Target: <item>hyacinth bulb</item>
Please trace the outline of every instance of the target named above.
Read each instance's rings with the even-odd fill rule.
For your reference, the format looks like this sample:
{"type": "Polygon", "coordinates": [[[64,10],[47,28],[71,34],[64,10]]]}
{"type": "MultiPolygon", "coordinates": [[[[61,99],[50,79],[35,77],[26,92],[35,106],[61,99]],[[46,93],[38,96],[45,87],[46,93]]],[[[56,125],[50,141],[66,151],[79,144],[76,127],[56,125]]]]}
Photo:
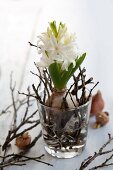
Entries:
{"type": "Polygon", "coordinates": [[[94,95],[92,99],[91,112],[92,115],[96,115],[101,112],[103,112],[101,111],[105,108],[104,107],[105,104],[101,93],[98,89],[98,92],[94,95]]]}
{"type": "Polygon", "coordinates": [[[97,115],[96,116],[96,123],[101,125],[102,126],[106,125],[109,121],[109,114],[106,112],[102,112],[97,115]]]}
{"type": "MultiPolygon", "coordinates": [[[[52,95],[51,95],[49,100],[46,101],[46,105],[49,106],[49,101],[50,99],[51,106],[51,107],[59,109],[63,108],[62,107],[63,98],[65,97],[67,91],[65,90],[67,89],[63,89],[61,92],[61,90],[59,91],[55,89],[54,89],[52,93],[52,95]]],[[[75,96],[71,96],[72,98],[71,100],[69,93],[66,98],[66,103],[64,104],[68,105],[64,107],[70,108],[74,108],[75,107],[72,101],[72,99],[73,99],[76,106],[78,106],[78,104],[76,100],[76,97],[75,96]]]]}
{"type": "Polygon", "coordinates": [[[16,138],[16,142],[15,145],[20,149],[25,149],[27,146],[28,148],[28,146],[31,142],[31,137],[28,133],[28,132],[24,133],[23,135],[16,138]]]}

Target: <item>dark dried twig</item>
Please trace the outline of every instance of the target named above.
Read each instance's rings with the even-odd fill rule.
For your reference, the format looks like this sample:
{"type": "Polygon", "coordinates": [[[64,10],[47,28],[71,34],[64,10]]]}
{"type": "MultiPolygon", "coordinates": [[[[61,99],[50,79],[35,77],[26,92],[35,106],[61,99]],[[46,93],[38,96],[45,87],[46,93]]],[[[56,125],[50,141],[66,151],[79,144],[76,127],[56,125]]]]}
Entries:
{"type": "Polygon", "coordinates": [[[97,82],[90,91],[88,97],[87,96],[87,100],[88,102],[91,96],[92,92],[94,89],[99,83],[100,82],[97,82]]]}
{"type": "Polygon", "coordinates": [[[17,119],[17,111],[16,107],[14,94],[16,83],[15,83],[13,87],[12,82],[12,73],[11,71],[10,80],[10,88],[12,100],[14,112],[14,117],[13,118],[14,122],[13,125],[13,129],[17,128],[16,127],[16,125],[17,121],[16,123],[17,119]]]}
{"type": "Polygon", "coordinates": [[[49,88],[51,91],[52,92],[53,91],[52,82],[51,78],[46,68],[43,70],[43,73],[46,84],[48,84],[49,88]]]}
{"type": "MultiPolygon", "coordinates": [[[[92,77],[87,80],[85,80],[86,75],[84,74],[86,71],[86,70],[84,67],[83,69],[79,68],[79,72],[77,76],[77,78],[74,74],[73,77],[74,83],[70,86],[66,93],[65,98],[64,96],[65,101],[64,99],[65,102],[67,95],[68,97],[68,94],[71,94],[76,96],[76,101],[77,101],[79,106],[86,103],[87,102],[86,97],[86,85],[93,83],[92,81],[93,79],[92,77]],[[82,97],[78,97],[81,95],[78,95],[79,91],[80,90],[82,91],[81,96],[82,97]],[[71,90],[73,86],[74,86],[73,90],[71,90]],[[81,81],[81,85],[80,83],[81,81]]],[[[74,105],[75,106],[76,106],[72,96],[70,95],[70,97],[74,105]]],[[[92,93],[93,88],[91,91],[92,93]]]]}
{"type": "Polygon", "coordinates": [[[4,167],[11,166],[21,166],[26,165],[26,162],[30,160],[32,160],[36,162],[39,162],[45,164],[49,166],[53,166],[52,165],[48,163],[41,160],[40,159],[45,155],[42,155],[38,157],[34,157],[30,156],[30,157],[25,155],[36,143],[42,135],[42,132],[39,133],[32,141],[29,145],[27,145],[25,149],[21,151],[17,154],[12,153],[7,155],[7,151],[10,146],[12,141],[16,139],[18,137],[22,135],[30,130],[34,128],[38,125],[39,125],[40,121],[37,119],[35,120],[33,119],[36,114],[38,110],[36,110],[31,114],[29,116],[29,107],[32,106],[30,103],[32,101],[30,98],[35,96],[33,95],[32,94],[31,96],[29,86],[27,90],[28,92],[27,94],[23,93],[25,96],[26,94],[26,98],[25,98],[21,100],[19,99],[15,100],[14,94],[15,90],[15,87],[16,83],[13,87],[12,82],[12,75],[11,73],[10,82],[10,88],[12,100],[12,104],[10,105],[5,109],[6,111],[13,107],[13,111],[15,116],[12,118],[14,119],[13,126],[11,126],[11,128],[8,132],[8,134],[3,145],[2,144],[2,149],[4,152],[2,156],[0,156],[1,159],[2,157],[2,161],[0,163],[0,169],[3,170],[4,167]],[[20,123],[17,126],[17,114],[19,110],[20,110],[22,106],[26,106],[23,118],[22,118],[20,123]],[[23,128],[23,127],[28,124],[30,125],[26,128],[23,128]]]}
{"type": "Polygon", "coordinates": [[[0,168],[6,167],[12,165],[18,166],[19,165],[26,165],[26,162],[30,160],[32,160],[38,162],[43,163],[49,166],[53,166],[52,165],[46,162],[39,160],[45,155],[37,156],[39,157],[25,156],[25,155],[36,143],[38,141],[42,134],[42,132],[40,132],[34,139],[31,143],[31,144],[28,145],[24,150],[17,154],[11,154],[4,156],[0,156],[0,157],[4,159],[9,158],[1,164],[0,162],[0,168]],[[22,162],[24,162],[24,164],[19,164],[22,162]]]}
{"type": "MultiPolygon", "coordinates": [[[[108,134],[109,138],[107,142],[103,145],[102,146],[97,153],[96,151],[93,156],[90,156],[82,162],[80,167],[79,170],[83,170],[87,168],[89,165],[90,164],[98,157],[102,155],[105,155],[109,153],[113,152],[113,149],[105,151],[103,151],[106,147],[107,145],[111,143],[112,140],[113,142],[113,136],[112,138],[110,134],[108,134]]],[[[113,155],[113,153],[111,156],[106,159],[103,163],[90,169],[90,170],[94,170],[100,168],[100,167],[104,167],[108,166],[113,165],[113,163],[108,163],[108,161],[112,159],[113,155]]]]}
{"type": "Polygon", "coordinates": [[[31,45],[29,46],[37,47],[37,45],[35,45],[30,42],[27,42],[31,45]]]}
{"type": "MultiPolygon", "coordinates": [[[[12,101],[13,111],[14,109],[13,116],[13,130],[16,129],[17,117],[17,112],[15,100],[14,93],[16,85],[16,81],[13,86],[12,83],[12,76],[13,72],[11,72],[10,77],[10,88],[12,101]]],[[[8,146],[9,148],[9,143],[8,143],[7,147],[4,148],[4,157],[6,157],[5,156],[7,152],[8,146]]],[[[3,157],[1,164],[4,164],[5,158],[4,158],[3,157]]],[[[3,168],[0,169],[3,170],[3,168]]]]}
{"type": "Polygon", "coordinates": [[[113,166],[113,163],[109,163],[107,162],[113,158],[113,154],[108,158],[101,164],[90,169],[88,170],[94,170],[105,167],[112,166],[113,166]]]}
{"type": "MultiPolygon", "coordinates": [[[[48,99],[49,107],[51,105],[50,98],[50,90],[52,90],[52,84],[51,86],[49,82],[48,84],[48,81],[45,73],[43,71],[44,75],[43,76],[45,77],[42,77],[38,67],[37,66],[38,72],[39,70],[40,75],[36,74],[31,71],[31,73],[39,78],[43,84],[45,89],[45,94],[44,101],[46,97],[46,93],[47,91],[48,99]],[[49,88],[48,87],[49,84],[49,88]]],[[[37,95],[37,99],[42,102],[41,99],[40,97],[39,99],[40,94],[38,94],[38,90],[36,89],[34,85],[33,84],[33,89],[36,95],[37,95]]]]}
{"type": "MultiPolygon", "coordinates": [[[[22,122],[20,122],[20,123],[17,127],[16,122],[15,120],[14,122],[13,129],[9,130],[8,134],[6,138],[6,140],[3,145],[2,148],[2,150],[5,150],[12,140],[23,134],[29,130],[30,130],[35,127],[41,122],[38,120],[34,122],[33,122],[29,119],[33,118],[33,117],[37,112],[37,110],[33,112],[30,116],[27,116],[30,105],[30,101],[29,99],[30,95],[30,91],[28,87],[28,89],[27,104],[24,116],[22,122]],[[27,124],[31,124],[32,125],[20,132],[20,129],[25,125],[27,124]]],[[[18,110],[16,109],[16,105],[14,99],[14,92],[15,88],[11,88],[13,87],[10,85],[10,89],[12,93],[12,99],[13,103],[14,107],[13,105],[14,109],[15,107],[14,112],[16,116],[15,115],[14,120],[16,119],[17,121],[17,110],[18,111],[20,107],[19,106],[18,110]]],[[[11,81],[12,83],[12,79],[11,77],[11,81]]]]}
{"type": "MultiPolygon", "coordinates": [[[[21,99],[18,98],[15,102],[15,103],[17,106],[16,110],[17,108],[17,112],[20,108],[21,107],[26,104],[27,100],[26,96],[25,98],[21,99]]],[[[1,116],[7,113],[11,113],[11,110],[9,110],[13,107],[13,103],[11,103],[11,104],[1,111],[0,116],[1,116]]],[[[35,99],[30,99],[30,102],[33,102],[34,100],[35,99]]],[[[27,95],[28,95],[28,94],[27,93],[27,95]]]]}
{"type": "Polygon", "coordinates": [[[76,101],[78,102],[79,106],[87,102],[86,99],[86,85],[93,83],[93,81],[92,83],[93,78],[89,78],[88,80],[85,80],[86,75],[84,74],[86,71],[86,70],[84,67],[82,70],[80,66],[79,70],[79,74],[78,72],[77,78],[74,74],[73,77],[73,78],[75,85],[74,83],[74,88],[71,92],[71,94],[76,96],[76,101]],[[81,92],[81,97],[79,97],[79,91],[80,89],[82,93],[81,92]],[[81,81],[81,85],[79,85],[80,83],[81,81]]]}
{"type": "Polygon", "coordinates": [[[79,104],[78,91],[78,86],[79,76],[79,74],[76,78],[75,75],[73,75],[73,79],[75,83],[74,88],[71,92],[71,94],[76,96],[76,99],[79,104]]]}
{"type": "MultiPolygon", "coordinates": [[[[51,77],[47,69],[45,68],[44,67],[43,74],[44,75],[42,75],[40,70],[38,66],[37,67],[36,63],[34,63],[38,71],[38,73],[40,81],[39,85],[38,84],[37,89],[38,92],[38,86],[39,86],[41,86],[41,83],[43,83],[44,87],[44,95],[43,102],[45,102],[46,96],[47,95],[48,95],[49,107],[51,105],[50,98],[50,93],[53,92],[53,86],[51,77]]],[[[37,77],[37,74],[35,74],[36,75],[37,77]]]]}
{"type": "Polygon", "coordinates": [[[27,97],[29,97],[29,96],[34,98],[37,99],[36,95],[35,97],[34,94],[29,94],[22,92],[22,93],[18,91],[18,93],[27,97]]]}
{"type": "Polygon", "coordinates": [[[82,93],[80,99],[80,105],[84,104],[86,101],[86,90],[85,83],[86,85],[85,80],[85,76],[87,75],[84,75],[81,69],[81,67],[79,67],[80,74],[81,78],[82,86],[82,93]]]}
{"type": "Polygon", "coordinates": [[[49,90],[47,86],[47,80],[46,80],[41,76],[37,74],[33,73],[35,72],[30,71],[33,75],[37,76],[42,82],[47,92],[48,96],[49,99],[50,97],[50,95],[49,90]]]}
{"type": "Polygon", "coordinates": [[[75,108],[77,107],[74,101],[71,93],[69,91],[70,98],[75,108]]]}
{"type": "MultiPolygon", "coordinates": [[[[79,68],[79,72],[76,78],[74,74],[73,77],[74,82],[67,90],[62,102],[61,107],[61,108],[65,109],[69,108],[66,106],[68,105],[66,99],[69,94],[71,100],[75,107],[85,104],[90,98],[90,96],[93,90],[97,85],[98,83],[90,90],[88,97],[86,95],[86,85],[94,83],[92,82],[93,78],[92,77],[87,80],[85,80],[86,75],[85,74],[86,70],[84,67],[83,69],[79,68]],[[74,100],[72,95],[75,95],[76,97],[76,101],[74,100]],[[79,91],[79,90],[81,90],[81,97],[79,91]],[[72,91],[72,87],[74,86],[74,88],[72,91]],[[77,105],[75,104],[76,102],[77,100],[77,105]],[[80,83],[81,81],[81,85],[80,83]]],[[[43,84],[43,92],[44,90],[43,100],[39,93],[38,89],[40,85],[40,82],[36,88],[34,85],[32,86],[34,91],[36,95],[35,98],[36,98],[42,103],[46,105],[46,101],[48,101],[48,106],[51,106],[51,99],[50,95],[53,91],[54,88],[52,82],[51,78],[47,69],[45,68],[43,71],[43,75],[40,71],[40,70],[36,64],[37,63],[34,63],[38,71],[38,74],[34,73],[31,71],[32,74],[38,77],[43,84]]]]}
{"type": "Polygon", "coordinates": [[[67,91],[64,97],[66,99],[67,96],[70,92],[72,88],[75,84],[75,82],[74,82],[67,91]]]}
{"type": "Polygon", "coordinates": [[[75,105],[74,101],[73,100],[70,92],[75,83],[73,83],[67,91],[64,97],[63,96],[63,100],[61,104],[61,109],[65,109],[69,108],[68,105],[66,98],[67,98],[68,94],[69,94],[74,105],[75,105]]]}
{"type": "MultiPolygon", "coordinates": [[[[85,82],[85,86],[89,84],[94,84],[94,82],[92,82],[93,78],[92,77],[90,78],[85,82]]],[[[71,93],[73,94],[74,92],[74,95],[76,91],[82,89],[83,87],[83,85],[78,85],[77,90],[75,87],[74,91],[73,89],[71,93]]],[[[73,74],[73,78],[76,83],[76,78],[73,74]]],[[[79,81],[79,80],[78,79],[78,81],[79,81]]]]}
{"type": "Polygon", "coordinates": [[[36,99],[38,99],[40,103],[42,103],[43,105],[43,100],[42,102],[40,95],[38,94],[38,90],[36,88],[34,84],[33,83],[32,87],[36,95],[36,99]]]}
{"type": "Polygon", "coordinates": [[[37,109],[36,111],[32,113],[29,117],[23,118],[22,122],[17,126],[18,127],[12,130],[9,130],[8,134],[6,138],[6,140],[3,145],[2,148],[2,150],[6,150],[5,149],[11,141],[20,136],[26,132],[32,129],[38,125],[39,125],[40,121],[38,119],[37,121],[32,123],[30,120],[30,123],[29,122],[29,120],[37,113],[37,109]],[[29,127],[20,132],[19,133],[20,128],[21,128],[26,125],[26,124],[31,124],[29,127]]]}

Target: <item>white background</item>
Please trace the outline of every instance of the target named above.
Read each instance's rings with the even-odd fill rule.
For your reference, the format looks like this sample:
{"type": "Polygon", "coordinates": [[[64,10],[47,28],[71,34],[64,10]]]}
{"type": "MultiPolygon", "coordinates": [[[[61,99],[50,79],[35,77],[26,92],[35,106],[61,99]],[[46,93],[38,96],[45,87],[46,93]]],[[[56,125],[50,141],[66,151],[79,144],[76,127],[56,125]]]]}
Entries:
{"type": "MultiPolygon", "coordinates": [[[[38,169],[42,170],[46,169],[50,170],[55,169],[64,170],[76,170],[83,159],[88,156],[101,146],[107,138],[107,133],[113,131],[113,124],[112,122],[113,118],[112,114],[113,106],[113,0],[40,0],[0,0],[0,110],[4,108],[10,102],[9,83],[9,76],[11,71],[14,70],[14,78],[17,83],[17,87],[22,90],[26,90],[27,85],[31,85],[35,80],[29,72],[29,71],[34,69],[33,62],[37,61],[38,57],[37,52],[34,48],[30,48],[28,42],[29,41],[36,43],[37,39],[37,35],[44,31],[47,26],[48,22],[52,20],[61,21],[67,23],[70,30],[76,32],[78,45],[81,52],[87,52],[87,56],[86,61],[83,63],[87,70],[87,74],[94,77],[94,82],[99,81],[100,83],[97,89],[101,90],[106,104],[105,108],[110,114],[110,123],[106,126],[98,130],[94,130],[89,127],[88,141],[87,144],[86,149],[82,155],[76,158],[69,160],[62,160],[54,159],[49,156],[45,159],[55,164],[53,169],[44,165],[34,163],[30,163],[27,167],[21,167],[16,169],[24,169],[33,170],[38,169]]],[[[44,152],[42,142],[40,142],[40,146],[34,149],[35,154],[38,153],[44,152]]],[[[6,127],[6,122],[1,121],[1,128],[6,127]]],[[[108,170],[113,169],[113,167],[109,168],[105,168],[108,170]]],[[[7,168],[11,170],[15,169],[15,168],[7,168]]],[[[97,164],[98,162],[101,160],[97,160],[97,164]]]]}

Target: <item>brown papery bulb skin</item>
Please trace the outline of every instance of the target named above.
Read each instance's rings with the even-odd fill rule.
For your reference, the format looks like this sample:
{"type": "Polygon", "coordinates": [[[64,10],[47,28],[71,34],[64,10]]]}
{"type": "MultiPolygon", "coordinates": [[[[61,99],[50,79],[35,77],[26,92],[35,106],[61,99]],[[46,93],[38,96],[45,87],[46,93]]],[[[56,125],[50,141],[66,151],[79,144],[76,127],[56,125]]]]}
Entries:
{"type": "Polygon", "coordinates": [[[96,115],[101,112],[102,112],[103,108],[104,110],[105,102],[104,101],[101,93],[99,89],[98,92],[93,96],[92,100],[91,111],[91,115],[96,115]]]}
{"type": "Polygon", "coordinates": [[[20,149],[25,149],[31,142],[31,137],[28,133],[29,132],[24,133],[23,135],[16,138],[16,142],[15,145],[20,149]]]}
{"type": "Polygon", "coordinates": [[[102,113],[98,113],[96,116],[96,123],[101,125],[102,126],[106,125],[109,121],[109,115],[105,112],[100,112],[102,113]]]}

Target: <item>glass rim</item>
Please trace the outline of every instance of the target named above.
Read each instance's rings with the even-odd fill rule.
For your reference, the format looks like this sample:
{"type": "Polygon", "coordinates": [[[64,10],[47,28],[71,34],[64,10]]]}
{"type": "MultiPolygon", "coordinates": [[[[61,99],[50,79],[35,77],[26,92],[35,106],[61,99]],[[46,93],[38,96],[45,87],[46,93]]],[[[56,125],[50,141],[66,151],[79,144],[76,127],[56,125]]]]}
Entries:
{"type": "MultiPolygon", "coordinates": [[[[78,106],[74,108],[67,108],[67,110],[62,110],[64,111],[78,110],[82,108],[82,107],[86,107],[85,106],[90,104],[92,100],[92,94],[89,99],[85,104],[78,106]]],[[[63,111],[60,109],[56,107],[53,107],[47,106],[41,103],[40,102],[39,99],[38,101],[37,99],[38,103],[40,103],[40,106],[41,105],[46,108],[52,110],[60,110],[63,111]]]]}

